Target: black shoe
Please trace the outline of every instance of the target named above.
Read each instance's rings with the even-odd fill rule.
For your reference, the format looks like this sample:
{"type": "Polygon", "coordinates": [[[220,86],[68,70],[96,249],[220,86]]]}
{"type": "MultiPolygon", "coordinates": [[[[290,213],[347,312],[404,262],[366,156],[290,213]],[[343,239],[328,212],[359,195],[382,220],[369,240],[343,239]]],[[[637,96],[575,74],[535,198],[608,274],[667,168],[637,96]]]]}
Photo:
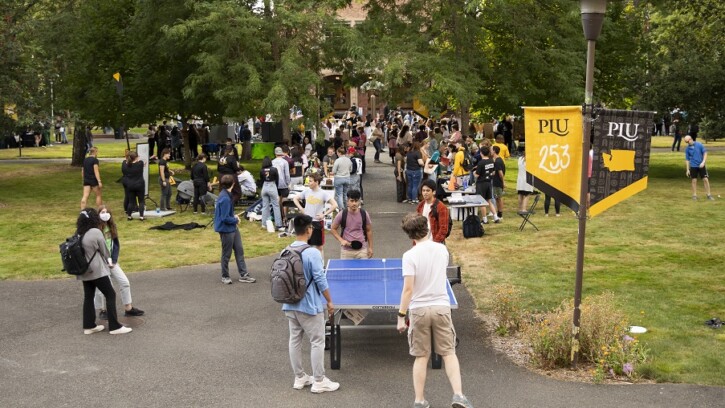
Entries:
{"type": "Polygon", "coordinates": [[[99,314],[99,319],[102,320],[108,320],[107,310],[101,310],[99,314]]]}
{"type": "Polygon", "coordinates": [[[143,316],[145,312],[142,310],[133,307],[129,310],[126,310],[124,315],[127,316],[143,316]]]}
{"type": "Polygon", "coordinates": [[[133,217],[131,216],[127,216],[127,220],[130,221],[134,220],[133,219],[133,217]]]}

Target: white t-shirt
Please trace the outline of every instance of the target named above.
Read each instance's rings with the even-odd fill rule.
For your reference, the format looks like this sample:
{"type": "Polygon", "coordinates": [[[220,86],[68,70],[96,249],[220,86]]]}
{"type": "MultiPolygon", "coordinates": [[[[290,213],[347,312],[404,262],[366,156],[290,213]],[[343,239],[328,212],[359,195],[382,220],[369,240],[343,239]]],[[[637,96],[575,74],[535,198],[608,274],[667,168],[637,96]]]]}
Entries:
{"type": "Polygon", "coordinates": [[[316,192],[309,188],[307,188],[298,196],[305,201],[304,213],[314,219],[316,215],[324,213],[325,205],[330,199],[334,197],[334,192],[318,188],[316,192]]]}
{"type": "Polygon", "coordinates": [[[428,236],[429,240],[432,236],[432,233],[429,214],[431,210],[432,204],[425,202],[422,210],[422,214],[425,218],[426,217],[428,229],[428,236]]]}
{"type": "Polygon", "coordinates": [[[446,283],[447,277],[446,272],[449,260],[449,255],[445,245],[429,239],[418,243],[403,254],[402,260],[403,276],[414,276],[415,280],[409,309],[413,309],[430,306],[450,306],[446,283]]]}

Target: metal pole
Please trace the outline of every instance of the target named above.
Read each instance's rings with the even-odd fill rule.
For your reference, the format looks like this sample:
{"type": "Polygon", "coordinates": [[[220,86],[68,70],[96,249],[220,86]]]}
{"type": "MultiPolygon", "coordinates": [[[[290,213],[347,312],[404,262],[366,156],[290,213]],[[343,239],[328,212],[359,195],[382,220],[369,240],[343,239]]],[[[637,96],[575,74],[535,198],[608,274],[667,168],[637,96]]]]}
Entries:
{"type": "Polygon", "coordinates": [[[51,78],[50,83],[50,87],[51,107],[51,123],[55,122],[54,121],[54,94],[53,85],[53,81],[51,78]]]}
{"type": "Polygon", "coordinates": [[[571,354],[572,368],[576,369],[579,356],[579,342],[582,292],[584,261],[586,225],[587,216],[589,183],[588,176],[590,140],[592,126],[593,96],[593,79],[596,42],[590,39],[587,43],[587,63],[586,74],[585,95],[582,149],[581,180],[578,217],[579,222],[576,263],[576,276],[574,302],[573,324],[572,331],[573,337],[571,354]]]}

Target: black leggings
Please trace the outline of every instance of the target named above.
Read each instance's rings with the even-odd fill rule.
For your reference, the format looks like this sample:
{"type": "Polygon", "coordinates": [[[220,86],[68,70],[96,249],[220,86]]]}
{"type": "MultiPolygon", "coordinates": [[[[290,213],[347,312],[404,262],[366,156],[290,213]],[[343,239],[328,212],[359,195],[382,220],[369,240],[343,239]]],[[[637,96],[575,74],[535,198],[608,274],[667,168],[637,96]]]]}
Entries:
{"type": "Polygon", "coordinates": [[[208,189],[206,183],[194,183],[193,212],[197,212],[198,207],[199,203],[201,206],[202,212],[206,212],[206,206],[204,198],[207,193],[208,189]]]}
{"type": "MultiPolygon", "coordinates": [[[[143,186],[139,188],[129,188],[125,191],[127,191],[128,201],[126,209],[126,214],[130,217],[137,205],[138,206],[139,216],[142,217],[144,216],[145,206],[145,201],[144,190],[143,186]]],[[[123,201],[126,202],[126,200],[123,201]]]]}
{"type": "MultiPolygon", "coordinates": [[[[550,206],[552,197],[548,195],[545,195],[544,206],[545,215],[549,213],[550,206]]],[[[560,214],[561,204],[559,200],[555,200],[554,203],[555,210],[556,214],[560,214]]]]}
{"type": "Polygon", "coordinates": [[[109,276],[105,276],[94,280],[83,281],[84,294],[83,311],[83,329],[91,329],[96,327],[96,317],[94,301],[96,287],[106,297],[106,307],[109,325],[108,330],[112,331],[120,328],[121,326],[117,319],[116,304],[116,294],[111,283],[109,276]]]}

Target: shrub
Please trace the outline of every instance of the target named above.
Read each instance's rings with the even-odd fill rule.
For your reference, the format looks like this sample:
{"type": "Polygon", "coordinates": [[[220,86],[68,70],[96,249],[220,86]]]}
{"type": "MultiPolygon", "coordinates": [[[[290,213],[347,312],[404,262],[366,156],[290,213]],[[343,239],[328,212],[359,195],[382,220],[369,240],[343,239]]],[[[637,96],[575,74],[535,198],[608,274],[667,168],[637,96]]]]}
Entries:
{"type": "MultiPolygon", "coordinates": [[[[625,376],[631,379],[637,379],[636,368],[647,359],[647,349],[637,340],[627,334],[628,325],[622,312],[616,309],[613,293],[605,293],[600,295],[592,296],[583,301],[581,307],[581,322],[579,342],[580,361],[594,364],[594,381],[600,381],[607,377],[625,376]]],[[[573,301],[562,302],[558,308],[548,313],[537,323],[530,326],[526,332],[526,336],[532,347],[533,361],[542,368],[565,367],[571,363],[572,341],[571,331],[572,329],[573,301]]]]}
{"type": "Polygon", "coordinates": [[[509,284],[496,285],[493,290],[493,294],[490,303],[490,307],[497,321],[496,333],[503,336],[520,329],[522,320],[521,291],[517,288],[509,284]]]}

